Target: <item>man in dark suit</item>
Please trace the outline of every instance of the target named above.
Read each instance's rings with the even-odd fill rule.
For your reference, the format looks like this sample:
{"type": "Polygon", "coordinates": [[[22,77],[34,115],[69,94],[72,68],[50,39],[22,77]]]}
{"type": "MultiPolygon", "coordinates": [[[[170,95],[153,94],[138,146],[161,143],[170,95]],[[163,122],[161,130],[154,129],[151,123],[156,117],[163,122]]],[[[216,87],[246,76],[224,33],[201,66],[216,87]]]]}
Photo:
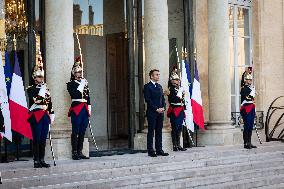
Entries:
{"type": "Polygon", "coordinates": [[[156,69],[152,69],[149,74],[150,78],[150,82],[144,85],[144,97],[147,104],[147,112],[146,112],[148,124],[147,145],[148,155],[152,157],[163,156],[168,156],[169,154],[164,152],[162,149],[162,136],[163,120],[165,108],[165,100],[164,98],[162,86],[158,83],[160,76],[160,72],[156,69]],[[154,131],[155,133],[155,145],[156,153],[153,147],[153,143],[154,131]]]}

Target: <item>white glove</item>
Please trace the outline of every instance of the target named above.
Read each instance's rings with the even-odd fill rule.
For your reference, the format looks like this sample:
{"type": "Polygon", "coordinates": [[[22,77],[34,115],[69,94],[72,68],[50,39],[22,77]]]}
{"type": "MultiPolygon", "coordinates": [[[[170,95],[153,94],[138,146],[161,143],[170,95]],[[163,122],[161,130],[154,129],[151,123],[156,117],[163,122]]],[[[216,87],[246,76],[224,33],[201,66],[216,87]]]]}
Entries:
{"type": "Polygon", "coordinates": [[[178,91],[177,95],[179,98],[183,98],[182,97],[184,91],[184,88],[182,87],[180,87],[178,91]]]}
{"type": "Polygon", "coordinates": [[[86,79],[81,79],[80,84],[77,89],[78,90],[82,93],[86,84],[87,84],[86,79]]]}
{"type": "Polygon", "coordinates": [[[251,89],[250,96],[255,97],[256,96],[256,92],[254,87],[251,87],[251,89]]]}
{"type": "Polygon", "coordinates": [[[55,119],[55,114],[50,114],[51,123],[52,125],[55,119]]]}
{"type": "Polygon", "coordinates": [[[47,89],[46,85],[44,85],[46,84],[42,85],[38,94],[40,96],[45,98],[45,96],[47,89]]]}
{"type": "Polygon", "coordinates": [[[89,114],[91,115],[91,105],[88,105],[89,114]]]}

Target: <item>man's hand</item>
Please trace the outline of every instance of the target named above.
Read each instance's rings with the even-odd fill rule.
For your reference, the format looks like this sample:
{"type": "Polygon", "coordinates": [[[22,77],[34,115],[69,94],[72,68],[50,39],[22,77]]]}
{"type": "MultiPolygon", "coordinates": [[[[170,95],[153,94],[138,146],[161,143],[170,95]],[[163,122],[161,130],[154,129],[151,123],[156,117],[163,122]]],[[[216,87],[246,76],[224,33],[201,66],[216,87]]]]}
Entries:
{"type": "Polygon", "coordinates": [[[89,116],[90,115],[91,117],[91,105],[88,105],[89,116]]]}
{"type": "Polygon", "coordinates": [[[157,112],[161,114],[164,113],[164,108],[160,108],[156,110],[157,112]]]}

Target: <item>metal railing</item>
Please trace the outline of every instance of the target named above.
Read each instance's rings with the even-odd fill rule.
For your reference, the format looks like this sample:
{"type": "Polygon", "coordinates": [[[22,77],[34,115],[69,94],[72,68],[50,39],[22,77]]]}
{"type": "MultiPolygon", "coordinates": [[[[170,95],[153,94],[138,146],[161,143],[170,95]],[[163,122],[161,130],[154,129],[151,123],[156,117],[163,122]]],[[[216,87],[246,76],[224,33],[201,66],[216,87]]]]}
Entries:
{"type": "Polygon", "coordinates": [[[265,128],[266,140],[267,142],[272,141],[283,141],[284,143],[284,125],[283,127],[284,119],[283,121],[284,113],[284,96],[279,96],[281,97],[277,97],[271,104],[267,112],[265,124],[265,128]]]}
{"type": "MultiPolygon", "coordinates": [[[[264,111],[256,111],[255,121],[255,125],[257,129],[263,129],[264,127],[264,111]]],[[[243,128],[243,122],[242,118],[240,114],[240,112],[231,112],[231,119],[233,123],[236,127],[243,128]]]]}

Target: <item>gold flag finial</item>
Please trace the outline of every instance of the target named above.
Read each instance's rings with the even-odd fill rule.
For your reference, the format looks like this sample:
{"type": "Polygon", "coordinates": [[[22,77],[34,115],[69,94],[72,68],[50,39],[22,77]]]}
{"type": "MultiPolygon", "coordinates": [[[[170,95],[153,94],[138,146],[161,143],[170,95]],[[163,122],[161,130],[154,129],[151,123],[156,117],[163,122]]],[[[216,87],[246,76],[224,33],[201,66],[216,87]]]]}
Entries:
{"type": "Polygon", "coordinates": [[[14,33],[13,42],[13,46],[15,51],[16,51],[17,41],[14,33]]]}

